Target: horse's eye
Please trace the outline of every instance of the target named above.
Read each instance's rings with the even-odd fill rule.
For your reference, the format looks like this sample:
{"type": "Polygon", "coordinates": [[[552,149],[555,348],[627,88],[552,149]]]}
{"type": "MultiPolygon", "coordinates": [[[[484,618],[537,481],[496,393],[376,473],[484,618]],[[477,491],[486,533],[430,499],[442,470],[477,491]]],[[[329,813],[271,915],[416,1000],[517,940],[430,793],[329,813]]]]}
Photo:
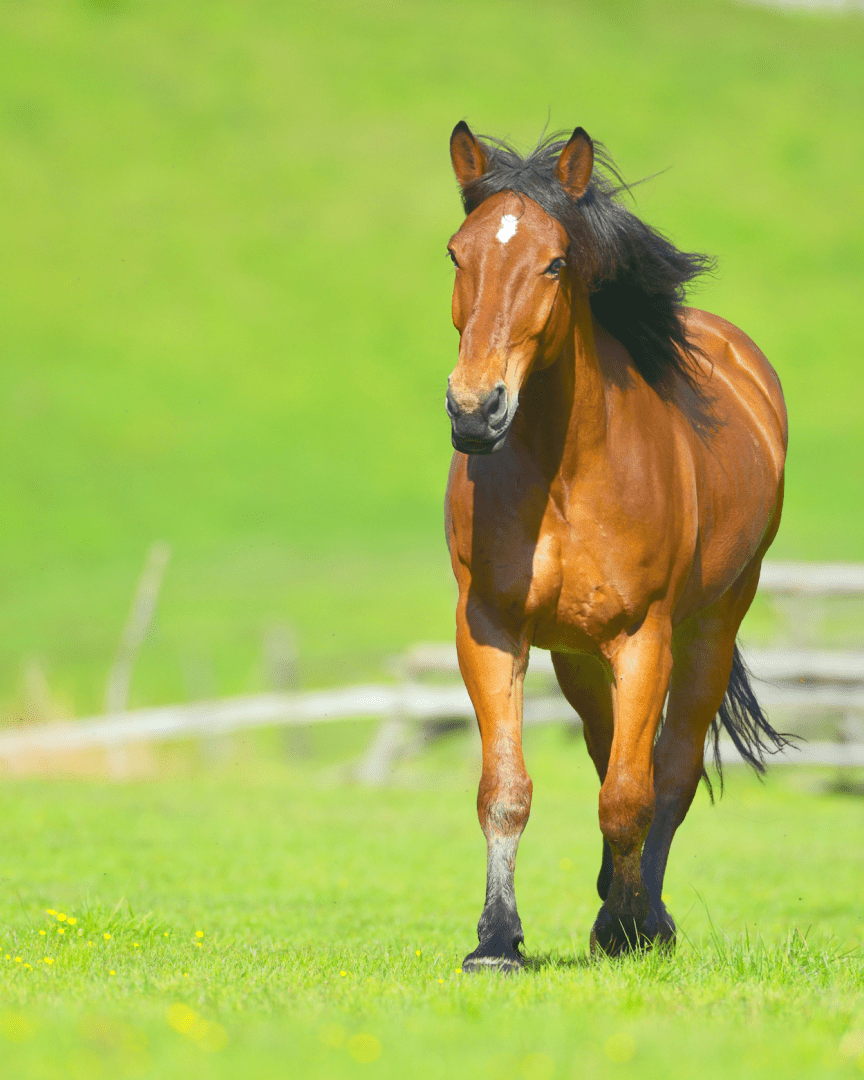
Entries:
{"type": "Polygon", "coordinates": [[[453,252],[448,249],[447,254],[455,267],[459,268],[459,264],[453,252]]]}
{"type": "Polygon", "coordinates": [[[566,261],[562,256],[553,260],[544,272],[545,274],[555,278],[559,278],[561,269],[566,265],[566,261]]]}

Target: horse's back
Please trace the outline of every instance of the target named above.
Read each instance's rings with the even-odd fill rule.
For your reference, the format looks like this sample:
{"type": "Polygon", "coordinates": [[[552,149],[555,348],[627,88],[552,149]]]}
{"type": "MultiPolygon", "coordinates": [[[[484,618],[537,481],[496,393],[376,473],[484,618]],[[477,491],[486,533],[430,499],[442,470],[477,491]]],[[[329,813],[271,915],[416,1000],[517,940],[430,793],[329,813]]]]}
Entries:
{"type": "Polygon", "coordinates": [[[716,425],[707,435],[688,428],[698,509],[698,551],[678,613],[703,607],[724,592],[755,559],[758,563],[775,533],[779,518],[788,431],[786,410],[779,379],[765,355],[745,333],[722,317],[688,308],[685,319],[688,337],[703,353],[700,364],[716,425]]]}
{"type": "Polygon", "coordinates": [[[724,318],[698,309],[686,309],[685,325],[688,338],[701,349],[707,361],[704,367],[708,382],[708,395],[717,399],[720,424],[730,419],[729,413],[743,412],[763,428],[766,441],[778,452],[781,470],[788,442],[788,421],[781,385],[775,370],[763,353],[747,334],[724,318]]]}

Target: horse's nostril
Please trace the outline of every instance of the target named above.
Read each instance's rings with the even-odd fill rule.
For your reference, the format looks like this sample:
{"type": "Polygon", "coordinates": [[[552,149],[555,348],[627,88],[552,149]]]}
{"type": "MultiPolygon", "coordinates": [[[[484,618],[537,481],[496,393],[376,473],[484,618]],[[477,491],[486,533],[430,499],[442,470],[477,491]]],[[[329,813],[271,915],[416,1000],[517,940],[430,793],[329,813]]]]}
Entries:
{"type": "Polygon", "coordinates": [[[500,425],[507,415],[507,391],[503,382],[499,382],[493,389],[488,396],[482,407],[483,413],[489,425],[494,428],[500,425]]]}
{"type": "Polygon", "coordinates": [[[448,387],[445,398],[445,406],[448,415],[453,421],[461,415],[462,411],[452,395],[450,388],[448,387]]]}

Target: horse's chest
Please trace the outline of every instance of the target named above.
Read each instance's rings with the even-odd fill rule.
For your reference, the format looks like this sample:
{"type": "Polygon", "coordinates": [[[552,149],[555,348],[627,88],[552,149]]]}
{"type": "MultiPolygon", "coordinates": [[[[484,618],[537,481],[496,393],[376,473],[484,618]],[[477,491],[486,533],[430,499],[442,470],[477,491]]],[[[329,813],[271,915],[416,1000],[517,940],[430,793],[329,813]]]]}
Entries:
{"type": "MultiPolygon", "coordinates": [[[[564,520],[550,507],[534,536],[519,528],[500,528],[491,548],[475,549],[472,571],[474,589],[503,614],[511,627],[532,625],[534,643],[542,648],[571,649],[588,648],[606,639],[629,606],[617,587],[610,583],[608,569],[594,553],[591,537],[564,520]]],[[[601,536],[596,538],[601,547],[605,546],[601,536]]]]}
{"type": "Polygon", "coordinates": [[[546,648],[580,649],[603,641],[610,636],[610,630],[619,623],[628,606],[619,589],[609,582],[608,574],[582,542],[565,532],[537,545],[532,567],[532,582],[529,596],[532,601],[526,613],[534,625],[534,644],[546,648]]]}

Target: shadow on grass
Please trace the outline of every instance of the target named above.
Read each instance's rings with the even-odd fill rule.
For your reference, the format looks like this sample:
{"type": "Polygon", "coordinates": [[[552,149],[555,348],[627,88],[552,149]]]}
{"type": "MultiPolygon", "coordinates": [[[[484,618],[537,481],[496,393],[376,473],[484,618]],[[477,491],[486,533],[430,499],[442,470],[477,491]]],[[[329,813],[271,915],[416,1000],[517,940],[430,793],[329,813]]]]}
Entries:
{"type": "Polygon", "coordinates": [[[596,954],[588,953],[572,956],[551,952],[525,955],[525,970],[539,971],[548,970],[584,970],[604,964],[618,965],[656,958],[662,960],[674,958],[676,952],[674,948],[651,946],[643,948],[635,948],[611,957],[599,950],[596,954]]]}
{"type": "Polygon", "coordinates": [[[525,971],[559,970],[586,969],[598,962],[587,953],[580,956],[565,956],[550,952],[529,955],[525,956],[525,971]]]}

